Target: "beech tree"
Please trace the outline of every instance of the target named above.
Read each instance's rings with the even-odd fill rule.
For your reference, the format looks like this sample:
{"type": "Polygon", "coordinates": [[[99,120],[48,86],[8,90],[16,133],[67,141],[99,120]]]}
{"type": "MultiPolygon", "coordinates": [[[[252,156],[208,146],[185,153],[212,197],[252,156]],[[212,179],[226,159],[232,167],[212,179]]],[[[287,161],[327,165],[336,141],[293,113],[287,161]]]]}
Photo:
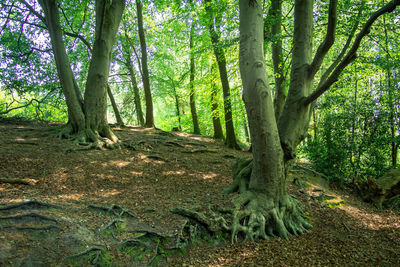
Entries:
{"type": "Polygon", "coordinates": [[[208,28],[210,35],[214,53],[218,66],[220,76],[224,99],[225,126],[226,130],[226,137],[225,142],[226,146],[231,148],[240,149],[239,145],[237,144],[233,121],[232,111],[231,98],[229,83],[227,72],[225,53],[221,46],[220,39],[220,28],[221,24],[222,14],[215,14],[213,9],[215,8],[211,4],[211,0],[205,0],[205,8],[207,15],[208,24],[208,28]]]}
{"type": "Polygon", "coordinates": [[[106,116],[107,100],[107,82],[109,74],[110,59],[115,37],[117,32],[124,8],[125,4],[125,0],[119,0],[111,2],[104,0],[98,0],[95,5],[96,15],[96,19],[95,38],[92,51],[92,56],[87,77],[85,92],[83,97],[78,86],[71,68],[63,39],[63,31],[60,24],[59,9],[58,4],[56,0],[41,0],[39,1],[44,13],[44,17],[33,9],[27,2],[21,0],[31,11],[38,16],[47,27],[50,37],[58,74],[68,109],[68,123],[64,130],[60,135],[62,137],[68,137],[72,136],[79,142],[93,142],[93,145],[99,148],[105,146],[109,148],[114,148],[118,143],[118,139],[109,127],[106,116]]]}
{"type": "Polygon", "coordinates": [[[363,26],[355,38],[351,47],[346,53],[342,53],[324,75],[326,78],[314,89],[313,84],[316,74],[320,69],[325,57],[335,40],[335,35],[337,19],[337,0],[330,0],[329,4],[327,29],[325,37],[313,56],[313,0],[296,0],[294,10],[294,27],[292,63],[288,96],[278,121],[276,121],[273,100],[265,65],[263,49],[263,13],[261,0],[240,0],[240,69],[243,85],[243,97],[246,108],[253,147],[252,151],[253,159],[239,162],[234,182],[225,192],[239,191],[240,195],[233,200],[235,207],[231,229],[233,241],[237,240],[239,234],[250,240],[261,239],[266,239],[270,236],[278,236],[286,238],[290,235],[301,234],[312,227],[306,220],[300,203],[286,192],[285,183],[287,174],[291,161],[295,159],[297,147],[306,135],[313,103],[337,81],[341,73],[356,57],[356,52],[362,40],[369,32],[372,25],[378,17],[386,13],[391,12],[400,4],[400,0],[393,0],[372,14],[363,26]]]}
{"type": "Polygon", "coordinates": [[[138,28],[141,50],[141,68],[142,78],[145,96],[146,110],[146,116],[145,127],[154,127],[153,103],[152,98],[150,84],[148,67],[147,60],[147,48],[144,30],[142,9],[143,5],[140,0],[136,0],[137,13],[138,23],[138,28]]]}

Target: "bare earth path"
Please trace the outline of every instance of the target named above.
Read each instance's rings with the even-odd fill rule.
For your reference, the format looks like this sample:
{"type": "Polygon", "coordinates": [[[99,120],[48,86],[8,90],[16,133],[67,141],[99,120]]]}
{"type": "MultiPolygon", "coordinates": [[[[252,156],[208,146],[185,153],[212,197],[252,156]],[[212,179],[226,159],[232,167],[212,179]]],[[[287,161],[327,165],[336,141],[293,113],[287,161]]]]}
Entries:
{"type": "Polygon", "coordinates": [[[276,238],[255,243],[245,242],[233,245],[220,242],[198,242],[182,251],[178,249],[182,242],[179,238],[186,220],[168,211],[174,206],[183,206],[205,211],[209,205],[229,206],[232,196],[224,196],[219,193],[231,183],[231,165],[238,158],[251,156],[246,152],[240,152],[224,148],[222,144],[212,139],[188,134],[130,127],[114,129],[126,146],[120,150],[98,151],[94,150],[65,153],[68,149],[78,147],[67,140],[59,140],[55,137],[59,126],[33,123],[2,122],[0,124],[0,179],[25,183],[0,182],[0,266],[141,266],[147,264],[166,266],[377,266],[400,266],[400,212],[378,210],[351,195],[330,189],[316,177],[299,170],[291,174],[291,179],[298,177],[301,185],[288,182],[289,191],[303,202],[313,226],[312,230],[301,236],[291,237],[288,241],[276,238]]]}

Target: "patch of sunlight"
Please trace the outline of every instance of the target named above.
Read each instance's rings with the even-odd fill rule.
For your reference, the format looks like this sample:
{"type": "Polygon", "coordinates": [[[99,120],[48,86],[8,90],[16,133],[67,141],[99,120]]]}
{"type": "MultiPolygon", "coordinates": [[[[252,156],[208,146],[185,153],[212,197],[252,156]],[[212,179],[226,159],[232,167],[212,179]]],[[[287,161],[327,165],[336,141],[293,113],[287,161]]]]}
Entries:
{"type": "Polygon", "coordinates": [[[143,175],[143,171],[140,172],[136,171],[130,171],[130,174],[134,176],[142,176],[143,175]]]}
{"type": "Polygon", "coordinates": [[[342,205],[338,208],[344,211],[350,216],[358,220],[365,227],[372,230],[377,230],[387,228],[399,228],[400,230],[400,224],[388,222],[386,218],[381,216],[377,214],[373,214],[366,211],[361,210],[353,206],[346,205],[342,205]]]}
{"type": "Polygon", "coordinates": [[[124,167],[128,166],[131,162],[127,161],[117,160],[113,160],[109,162],[112,164],[113,164],[118,167],[124,167]]]}
{"type": "Polygon", "coordinates": [[[114,196],[120,194],[121,194],[121,192],[115,189],[107,190],[102,189],[98,191],[97,190],[95,194],[101,197],[107,197],[114,196]]]}
{"type": "Polygon", "coordinates": [[[5,188],[1,187],[0,186],[0,191],[5,191],[5,188]]]}
{"type": "Polygon", "coordinates": [[[207,173],[209,174],[205,174],[201,177],[205,180],[210,180],[215,178],[219,175],[215,173],[207,173]]]}
{"type": "Polygon", "coordinates": [[[161,174],[166,175],[184,175],[186,172],[183,170],[178,170],[176,171],[165,171],[161,174]]]}
{"type": "Polygon", "coordinates": [[[29,200],[29,199],[16,198],[16,199],[14,198],[12,199],[5,200],[4,198],[3,201],[6,201],[1,204],[12,203],[16,203],[29,200]]]}
{"type": "Polygon", "coordinates": [[[16,136],[15,141],[19,142],[23,142],[27,140],[26,139],[21,137],[17,137],[16,136]]]}
{"type": "Polygon", "coordinates": [[[83,196],[83,194],[62,194],[64,195],[60,195],[57,197],[65,200],[78,200],[82,198],[83,196]]]}

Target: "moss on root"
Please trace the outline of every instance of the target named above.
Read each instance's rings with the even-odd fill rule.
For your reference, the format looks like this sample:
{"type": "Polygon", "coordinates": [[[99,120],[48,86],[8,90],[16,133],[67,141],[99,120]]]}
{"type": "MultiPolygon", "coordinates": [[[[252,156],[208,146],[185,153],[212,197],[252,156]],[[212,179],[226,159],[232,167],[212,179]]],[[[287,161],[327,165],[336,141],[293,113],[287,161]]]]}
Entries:
{"type": "Polygon", "coordinates": [[[277,236],[286,239],[291,235],[296,235],[304,233],[312,226],[306,221],[301,203],[289,195],[284,196],[279,202],[264,194],[256,193],[250,191],[246,191],[233,200],[235,206],[232,225],[232,242],[236,242],[242,239],[254,241],[260,239],[269,239],[269,237],[277,236]]]}

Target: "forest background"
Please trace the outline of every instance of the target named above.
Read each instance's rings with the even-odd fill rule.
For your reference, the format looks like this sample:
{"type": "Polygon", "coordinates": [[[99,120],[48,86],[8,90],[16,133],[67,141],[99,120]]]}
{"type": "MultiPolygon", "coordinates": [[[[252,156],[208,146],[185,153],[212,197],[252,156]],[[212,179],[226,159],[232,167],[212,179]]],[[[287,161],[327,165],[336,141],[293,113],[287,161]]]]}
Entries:
{"type": "MultiPolygon", "coordinates": [[[[153,108],[154,122],[155,127],[168,131],[176,130],[227,139],[227,146],[237,147],[236,142],[243,148],[249,146],[248,124],[242,97],[242,87],[239,69],[239,14],[237,1],[227,0],[214,1],[210,9],[201,1],[154,1],[142,2],[142,24],[147,45],[143,50],[138,27],[140,23],[137,2],[128,0],[112,52],[110,73],[108,81],[110,99],[107,105],[108,122],[130,125],[143,125],[148,121],[147,112],[153,108]],[[144,64],[148,65],[148,82],[151,98],[146,100],[145,91],[144,64]],[[218,53],[223,56],[225,65],[215,59],[218,53]],[[225,67],[226,77],[221,76],[221,67],[225,67]],[[229,121],[234,125],[229,128],[229,121]]],[[[399,10],[394,11],[378,18],[358,50],[356,59],[344,71],[331,90],[315,102],[307,137],[300,147],[300,154],[313,162],[317,171],[342,184],[353,181],[357,177],[378,177],[397,165],[400,140],[399,133],[399,67],[400,63],[399,46],[399,10]]],[[[67,106],[60,86],[48,33],[38,3],[33,1],[3,1],[0,12],[0,116],[20,117],[44,121],[68,122],[67,106]]],[[[95,23],[94,15],[95,4],[91,1],[61,1],[58,5],[66,49],[78,87],[85,88],[92,51],[95,23]]],[[[264,13],[269,14],[264,21],[265,34],[264,43],[266,64],[272,89],[278,84],[288,91],[292,48],[294,1],[282,1],[281,32],[273,31],[278,19],[271,12],[271,3],[264,0],[264,13]],[[278,67],[273,64],[273,49],[278,43],[281,48],[281,59],[278,67]]],[[[346,1],[338,2],[338,18],[336,39],[321,68],[325,71],[349,47],[352,39],[372,13],[388,1],[346,1]]],[[[314,39],[318,45],[324,39],[329,1],[315,1],[314,6],[314,39]]],[[[315,85],[325,78],[317,73],[315,85]]]]}

